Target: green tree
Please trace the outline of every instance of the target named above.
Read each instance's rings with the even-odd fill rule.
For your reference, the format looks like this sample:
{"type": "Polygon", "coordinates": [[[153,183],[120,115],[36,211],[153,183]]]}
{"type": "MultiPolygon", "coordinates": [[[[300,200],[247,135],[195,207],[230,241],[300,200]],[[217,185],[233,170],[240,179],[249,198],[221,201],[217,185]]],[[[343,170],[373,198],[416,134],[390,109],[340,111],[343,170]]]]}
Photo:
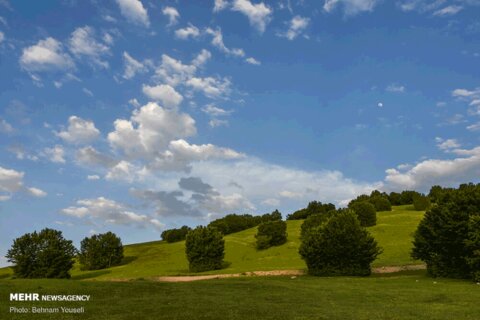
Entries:
{"type": "Polygon", "coordinates": [[[345,210],[334,215],[324,223],[308,232],[303,238],[299,249],[299,253],[305,261],[307,265],[309,273],[313,275],[329,276],[342,275],[356,275],[365,276],[371,273],[371,264],[381,252],[374,238],[370,235],[366,229],[361,226],[355,214],[349,210],[345,210]]]}
{"type": "Polygon", "coordinates": [[[311,215],[302,223],[301,228],[301,238],[305,237],[305,236],[310,230],[315,228],[319,226],[323,223],[328,220],[329,217],[336,213],[336,210],[332,210],[327,213],[320,213],[311,215]]]}
{"type": "Polygon", "coordinates": [[[185,240],[187,233],[192,229],[187,226],[182,226],[181,228],[164,230],[161,234],[162,240],[167,241],[165,242],[171,243],[180,241],[185,240]]]}
{"type": "Polygon", "coordinates": [[[116,265],[120,264],[123,258],[123,246],[120,238],[111,232],[108,232],[103,234],[94,235],[90,237],[85,237],[81,242],[81,247],[79,255],[79,260],[82,270],[95,270],[107,268],[116,265]]]}
{"type": "Polygon", "coordinates": [[[258,230],[256,235],[257,243],[257,249],[261,250],[266,249],[272,246],[278,246],[286,243],[287,239],[287,233],[286,231],[287,227],[286,222],[281,220],[275,221],[269,221],[263,223],[258,226],[258,230]]]}
{"type": "Polygon", "coordinates": [[[69,270],[73,267],[76,250],[71,241],[64,239],[61,232],[53,229],[46,228],[38,232],[28,233],[14,240],[13,244],[6,256],[14,265],[13,269],[16,276],[22,278],[70,278],[69,270]]]}
{"type": "Polygon", "coordinates": [[[429,197],[426,196],[421,194],[415,194],[413,197],[413,205],[415,210],[420,211],[424,211],[430,208],[431,205],[429,197]]]}
{"type": "Polygon", "coordinates": [[[187,258],[189,262],[189,268],[191,272],[201,272],[211,270],[221,269],[223,264],[224,252],[224,241],[222,233],[217,230],[216,228],[199,226],[188,233],[186,237],[185,248],[187,258]]]}
{"type": "Polygon", "coordinates": [[[376,209],[374,205],[367,201],[359,201],[361,202],[356,202],[351,205],[351,208],[357,216],[358,219],[363,227],[367,227],[376,225],[376,209]]]}

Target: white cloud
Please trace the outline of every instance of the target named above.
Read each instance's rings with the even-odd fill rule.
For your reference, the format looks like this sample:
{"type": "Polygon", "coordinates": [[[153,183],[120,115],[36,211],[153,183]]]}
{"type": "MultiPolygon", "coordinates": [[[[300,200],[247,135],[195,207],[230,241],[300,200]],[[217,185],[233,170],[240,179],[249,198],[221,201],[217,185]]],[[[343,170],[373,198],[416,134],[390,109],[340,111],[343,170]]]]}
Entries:
{"type": "Polygon", "coordinates": [[[180,16],[180,15],[176,8],[166,6],[162,11],[162,13],[168,17],[169,21],[168,26],[172,26],[178,23],[178,19],[180,16]]]}
{"type": "Polygon", "coordinates": [[[215,29],[209,28],[208,28],[204,31],[208,34],[212,36],[212,42],[211,40],[212,45],[218,49],[226,54],[235,56],[240,57],[244,57],[245,53],[243,49],[235,48],[231,49],[227,47],[226,46],[223,41],[223,35],[220,28],[215,29]]]}
{"type": "Polygon", "coordinates": [[[371,12],[380,1],[378,0],[325,0],[323,8],[326,12],[331,13],[337,6],[342,6],[344,12],[347,16],[351,15],[355,15],[364,12],[371,12]]]}
{"type": "Polygon", "coordinates": [[[454,15],[461,11],[464,8],[461,6],[455,5],[451,5],[444,8],[437,10],[432,14],[435,16],[449,16],[454,15]]]}
{"type": "Polygon", "coordinates": [[[456,149],[451,152],[462,156],[457,158],[447,160],[429,159],[422,161],[405,171],[401,171],[396,169],[390,169],[386,170],[386,177],[385,179],[387,188],[398,190],[413,189],[421,191],[427,191],[432,185],[453,186],[467,182],[480,175],[480,149],[478,147],[470,150],[456,149]]]}
{"type": "Polygon", "coordinates": [[[245,15],[246,15],[251,25],[256,28],[259,32],[263,33],[265,30],[267,24],[271,21],[272,17],[273,10],[267,6],[262,2],[254,4],[248,0],[233,0],[232,10],[240,12],[245,15]]]}
{"type": "Polygon", "coordinates": [[[452,96],[457,97],[466,98],[470,97],[474,97],[480,95],[480,88],[477,88],[473,90],[469,90],[461,88],[460,89],[456,89],[452,91],[452,96]]]}
{"type": "Polygon", "coordinates": [[[190,87],[196,91],[200,91],[206,96],[210,98],[218,98],[229,95],[231,88],[230,89],[231,84],[230,80],[226,78],[221,79],[210,77],[201,78],[197,77],[191,77],[185,84],[190,87]]]}
{"type": "Polygon", "coordinates": [[[284,198],[294,199],[295,198],[301,198],[303,197],[302,193],[294,192],[286,190],[282,190],[284,191],[279,192],[279,196],[280,196],[284,198]]]}
{"type": "Polygon", "coordinates": [[[480,122],[477,122],[477,123],[467,126],[466,129],[470,131],[480,131],[480,122]]]}
{"type": "Polygon", "coordinates": [[[160,229],[165,226],[157,220],[147,215],[134,213],[124,204],[115,201],[104,197],[97,197],[99,198],[77,200],[76,205],[61,210],[61,213],[73,217],[93,222],[100,222],[101,224],[108,225],[114,224],[118,225],[135,226],[142,228],[153,227],[151,228],[160,229]]]}
{"type": "Polygon", "coordinates": [[[160,66],[156,70],[156,77],[166,82],[171,86],[175,86],[186,81],[194,75],[197,69],[196,65],[190,65],[184,64],[180,61],[173,58],[163,53],[160,66]]]}
{"type": "Polygon", "coordinates": [[[118,161],[109,156],[98,151],[94,148],[90,146],[87,146],[76,151],[75,155],[75,159],[78,164],[88,167],[95,166],[103,167],[108,168],[115,166],[118,162],[118,161]]]}
{"type": "Polygon", "coordinates": [[[57,145],[52,148],[45,148],[43,152],[44,152],[45,156],[52,162],[57,163],[65,163],[65,152],[62,146],[58,145],[57,145]]]}
{"type": "Polygon", "coordinates": [[[152,87],[147,85],[143,85],[142,89],[143,93],[151,99],[155,101],[159,101],[165,106],[170,108],[178,106],[183,100],[182,95],[177,92],[171,85],[165,85],[161,84],[163,85],[159,85],[152,87]]]}
{"type": "Polygon", "coordinates": [[[134,111],[130,120],[117,119],[114,124],[115,130],[107,135],[111,146],[124,152],[128,157],[135,158],[151,158],[163,151],[168,146],[169,142],[175,139],[191,136],[196,133],[195,122],[188,114],[183,113],[179,113],[175,110],[170,110],[163,108],[155,103],[148,103],[139,109],[134,111]]]}
{"type": "Polygon", "coordinates": [[[245,59],[246,62],[253,65],[261,65],[261,62],[252,57],[248,57],[250,58],[245,59]]]}
{"type": "Polygon", "coordinates": [[[32,187],[31,187],[27,189],[28,193],[33,196],[39,198],[47,196],[47,193],[44,191],[40,189],[32,187]]]}
{"type": "Polygon", "coordinates": [[[86,88],[83,88],[82,90],[87,96],[92,97],[94,96],[93,92],[86,88]]]}
{"type": "Polygon", "coordinates": [[[185,40],[189,38],[198,38],[200,35],[200,31],[198,28],[191,24],[190,23],[187,27],[178,29],[175,32],[175,37],[180,39],[185,40]]]}
{"type": "Polygon", "coordinates": [[[436,137],[435,141],[437,142],[437,146],[440,150],[449,152],[447,151],[461,147],[461,144],[455,139],[449,139],[445,140],[439,137],[436,137]]]}
{"type": "Polygon", "coordinates": [[[87,180],[93,181],[95,180],[99,180],[100,178],[100,176],[98,175],[87,175],[87,180]]]}
{"type": "Polygon", "coordinates": [[[131,23],[142,26],[149,27],[150,23],[147,10],[144,7],[141,1],[137,0],[116,0],[116,1],[120,8],[122,15],[131,23]]]}
{"type": "Polygon", "coordinates": [[[13,132],[14,129],[13,128],[6,120],[0,118],[0,133],[9,133],[13,132]]]}
{"type": "Polygon", "coordinates": [[[79,117],[75,116],[71,116],[68,121],[69,123],[68,127],[66,130],[56,133],[58,137],[69,143],[76,144],[84,144],[89,143],[95,140],[100,136],[100,132],[95,126],[93,122],[89,120],[85,120],[79,117]]]}
{"type": "Polygon", "coordinates": [[[5,38],[4,33],[0,31],[0,43],[2,43],[3,42],[5,38]]]}
{"type": "Polygon", "coordinates": [[[193,59],[192,64],[197,67],[199,67],[203,65],[211,58],[211,54],[208,50],[204,49],[202,49],[200,53],[193,59]]]}
{"type": "Polygon", "coordinates": [[[140,62],[136,60],[125,51],[123,53],[124,67],[123,79],[129,79],[133,78],[136,74],[146,72],[147,70],[146,66],[140,62]]]}
{"type": "Polygon", "coordinates": [[[226,0],[214,0],[214,5],[213,12],[219,12],[227,8],[229,4],[228,3],[226,0]]]}
{"type": "Polygon", "coordinates": [[[279,35],[288,39],[289,40],[293,40],[303,33],[303,32],[308,26],[310,22],[310,19],[298,15],[294,17],[293,17],[289,23],[289,27],[287,31],[284,33],[280,33],[279,35]]]}
{"type": "Polygon", "coordinates": [[[135,178],[135,174],[137,170],[135,168],[132,164],[127,161],[122,160],[117,164],[109,170],[105,177],[106,180],[120,180],[129,182],[133,182],[135,178]]]}
{"type": "Polygon", "coordinates": [[[228,120],[218,119],[211,119],[209,122],[209,126],[213,128],[223,126],[228,126],[229,124],[228,120]]]}
{"type": "Polygon", "coordinates": [[[48,37],[47,39],[41,40],[35,45],[23,49],[20,59],[20,64],[22,68],[30,72],[37,72],[73,69],[75,66],[73,60],[68,54],[64,52],[62,44],[54,38],[48,37]]]}
{"type": "Polygon", "coordinates": [[[0,166],[0,192],[4,192],[13,193],[21,190],[23,186],[23,182],[24,172],[19,172],[12,169],[7,169],[0,166]]]}
{"type": "Polygon", "coordinates": [[[397,84],[391,84],[387,86],[385,90],[389,92],[400,93],[406,92],[405,91],[405,86],[397,84]]]}
{"type": "Polygon", "coordinates": [[[231,114],[232,112],[231,110],[227,110],[217,107],[216,106],[212,104],[208,104],[203,108],[202,109],[203,112],[211,116],[217,117],[218,116],[226,116],[231,114]]]}
{"type": "Polygon", "coordinates": [[[376,105],[380,108],[381,108],[385,105],[381,102],[380,102],[376,105]]]}
{"type": "Polygon", "coordinates": [[[69,42],[69,48],[72,53],[78,58],[85,57],[89,61],[95,65],[104,68],[109,68],[109,63],[103,59],[104,56],[110,54],[110,48],[104,44],[96,41],[95,36],[95,30],[88,26],[77,28],[71,35],[69,42]]]}

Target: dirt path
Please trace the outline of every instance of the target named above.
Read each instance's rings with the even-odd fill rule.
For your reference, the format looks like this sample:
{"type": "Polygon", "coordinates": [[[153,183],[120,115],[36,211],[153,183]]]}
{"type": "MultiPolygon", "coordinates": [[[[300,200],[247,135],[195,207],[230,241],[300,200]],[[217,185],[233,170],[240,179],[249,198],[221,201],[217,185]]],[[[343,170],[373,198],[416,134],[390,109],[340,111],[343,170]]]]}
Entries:
{"type": "MultiPolygon", "coordinates": [[[[229,274],[208,275],[190,276],[164,276],[151,279],[155,281],[168,282],[189,282],[194,281],[215,279],[232,278],[240,277],[263,276],[291,276],[293,277],[305,275],[305,270],[275,270],[271,271],[258,271],[241,273],[229,274]]],[[[422,270],[426,269],[426,265],[410,265],[406,266],[391,266],[376,268],[372,269],[372,273],[376,273],[380,274],[385,273],[393,273],[402,271],[413,270],[422,270]]]]}

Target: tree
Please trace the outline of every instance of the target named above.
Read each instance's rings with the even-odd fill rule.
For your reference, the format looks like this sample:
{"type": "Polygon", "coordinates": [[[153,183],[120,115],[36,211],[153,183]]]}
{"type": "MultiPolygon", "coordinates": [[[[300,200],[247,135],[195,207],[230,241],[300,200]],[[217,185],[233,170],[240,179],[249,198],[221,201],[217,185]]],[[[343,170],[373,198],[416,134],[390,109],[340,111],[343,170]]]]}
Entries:
{"type": "Polygon", "coordinates": [[[258,226],[258,230],[256,235],[257,243],[257,249],[261,250],[266,249],[272,246],[278,246],[286,243],[287,239],[287,231],[286,233],[287,226],[285,221],[278,220],[276,221],[270,221],[262,223],[258,226]]]}
{"type": "Polygon", "coordinates": [[[369,202],[374,205],[375,208],[377,212],[380,211],[392,211],[391,204],[386,196],[375,196],[370,198],[369,202]]]}
{"type": "Polygon", "coordinates": [[[46,228],[38,232],[28,233],[16,239],[7,254],[8,261],[14,264],[13,270],[16,276],[22,278],[70,278],[69,270],[73,267],[76,250],[71,241],[63,238],[61,231],[46,228]]]}
{"type": "Polygon", "coordinates": [[[176,242],[180,241],[185,240],[187,233],[192,229],[185,225],[180,228],[176,229],[168,229],[163,231],[161,235],[162,239],[167,242],[170,243],[176,242]]]}
{"type": "Polygon", "coordinates": [[[366,227],[372,226],[376,225],[376,209],[374,205],[367,201],[363,201],[359,202],[356,202],[351,205],[351,208],[357,216],[357,217],[360,222],[361,226],[366,227]]]}
{"type": "Polygon", "coordinates": [[[103,234],[94,235],[90,237],[85,237],[81,242],[81,247],[79,255],[79,260],[82,270],[95,270],[107,268],[116,265],[120,264],[123,258],[123,246],[120,238],[111,232],[108,232],[103,234]]]}
{"type": "Polygon", "coordinates": [[[444,190],[444,194],[438,200],[437,204],[427,211],[415,232],[412,253],[412,258],[421,260],[426,263],[428,272],[433,276],[460,278],[468,278],[480,281],[480,184],[463,184],[457,189],[444,190]]]}
{"type": "Polygon", "coordinates": [[[199,226],[188,233],[186,237],[185,247],[187,258],[189,262],[189,268],[191,272],[201,272],[211,270],[221,269],[223,264],[224,252],[224,242],[222,234],[216,228],[199,226]]]}
{"type": "Polygon", "coordinates": [[[424,211],[430,208],[431,205],[429,197],[426,196],[421,194],[415,194],[413,197],[413,205],[415,210],[420,211],[424,211]]]}
{"type": "Polygon", "coordinates": [[[305,261],[307,265],[309,273],[313,275],[329,276],[340,275],[358,275],[362,276],[369,275],[371,271],[370,265],[381,252],[374,238],[360,224],[354,213],[349,210],[344,210],[334,215],[324,223],[306,233],[302,240],[299,250],[300,254],[305,261]]]}
{"type": "Polygon", "coordinates": [[[332,210],[325,214],[321,213],[311,215],[302,223],[301,228],[301,238],[305,237],[305,236],[310,230],[319,226],[323,223],[328,220],[328,218],[335,214],[336,210],[332,210]]]}
{"type": "Polygon", "coordinates": [[[291,214],[287,216],[287,220],[300,220],[305,219],[309,216],[315,214],[319,214],[328,212],[336,209],[334,205],[330,203],[324,204],[323,204],[319,201],[311,201],[306,208],[298,210],[291,214]]]}

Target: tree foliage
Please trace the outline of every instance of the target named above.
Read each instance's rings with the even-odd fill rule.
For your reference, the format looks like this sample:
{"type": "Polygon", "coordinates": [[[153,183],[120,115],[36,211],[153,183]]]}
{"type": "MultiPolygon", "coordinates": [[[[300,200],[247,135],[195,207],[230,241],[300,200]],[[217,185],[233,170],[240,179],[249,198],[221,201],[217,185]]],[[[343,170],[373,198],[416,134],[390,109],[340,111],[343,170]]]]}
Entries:
{"type": "Polygon", "coordinates": [[[349,208],[353,209],[352,206],[356,203],[360,202],[364,202],[366,201],[374,205],[376,211],[391,211],[391,204],[389,199],[389,195],[383,192],[383,193],[377,190],[373,190],[370,195],[361,195],[359,196],[355,199],[351,201],[350,202],[348,206],[349,208]]]}
{"type": "Polygon", "coordinates": [[[103,234],[94,235],[90,237],[85,237],[81,242],[81,247],[79,255],[79,260],[82,270],[95,270],[107,268],[116,265],[120,264],[123,258],[123,246],[120,238],[111,232],[108,232],[103,234]]]}
{"type": "Polygon", "coordinates": [[[310,274],[315,275],[327,276],[342,275],[358,275],[362,276],[369,275],[371,271],[370,265],[381,252],[374,238],[370,235],[366,229],[361,226],[355,214],[350,210],[342,210],[328,219],[328,220],[319,226],[309,230],[302,239],[299,252],[306,263],[310,274]]]}
{"type": "Polygon", "coordinates": [[[169,229],[165,230],[161,233],[161,236],[162,240],[167,241],[165,242],[171,243],[180,241],[185,240],[187,233],[192,229],[185,225],[180,228],[169,229]]]}
{"type": "Polygon", "coordinates": [[[413,205],[415,210],[420,211],[424,211],[430,208],[431,204],[429,197],[426,196],[422,194],[415,194],[413,198],[413,205]]]}
{"type": "Polygon", "coordinates": [[[189,268],[191,272],[201,272],[211,270],[221,269],[223,264],[224,252],[224,240],[221,232],[216,229],[217,228],[199,226],[188,233],[186,237],[185,248],[187,258],[189,262],[189,268]]]}
{"type": "Polygon", "coordinates": [[[305,208],[296,211],[289,215],[287,215],[287,220],[300,220],[308,218],[310,215],[317,214],[323,214],[336,209],[334,205],[330,203],[324,204],[322,202],[318,201],[311,201],[313,202],[309,202],[308,206],[305,208]]]}
{"type": "Polygon", "coordinates": [[[53,229],[46,228],[38,232],[28,233],[16,239],[7,254],[8,261],[14,264],[13,268],[15,276],[22,278],[70,278],[69,270],[73,267],[76,250],[71,241],[64,239],[61,232],[53,229]]]}
{"type": "Polygon", "coordinates": [[[266,249],[272,246],[278,246],[286,243],[287,239],[287,227],[286,222],[281,220],[271,221],[261,223],[258,227],[258,230],[256,236],[257,241],[256,243],[257,249],[261,250],[266,249]]]}
{"type": "Polygon", "coordinates": [[[271,213],[267,213],[263,215],[259,216],[253,216],[249,214],[237,215],[239,214],[230,214],[223,217],[210,222],[208,226],[213,227],[220,231],[222,234],[226,235],[244,230],[257,226],[262,222],[282,220],[281,214],[277,209],[271,213]]]}
{"type": "Polygon", "coordinates": [[[480,184],[463,184],[457,189],[449,189],[437,200],[437,204],[427,211],[415,232],[412,253],[412,258],[423,260],[427,265],[428,272],[434,276],[461,278],[471,278],[479,281],[480,259],[480,184]]]}
{"type": "Polygon", "coordinates": [[[358,219],[360,222],[361,226],[366,227],[372,226],[376,225],[376,209],[374,205],[368,201],[362,201],[358,202],[354,202],[351,206],[351,208],[356,215],[358,219]]]}

